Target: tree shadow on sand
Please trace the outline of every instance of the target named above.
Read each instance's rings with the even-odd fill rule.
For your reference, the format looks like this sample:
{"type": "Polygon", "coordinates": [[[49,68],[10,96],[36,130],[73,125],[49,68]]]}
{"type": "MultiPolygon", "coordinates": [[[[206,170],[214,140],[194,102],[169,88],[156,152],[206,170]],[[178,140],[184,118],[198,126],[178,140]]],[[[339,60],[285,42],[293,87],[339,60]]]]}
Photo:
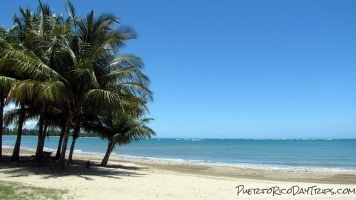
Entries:
{"type": "Polygon", "coordinates": [[[52,178],[56,178],[66,176],[77,176],[83,178],[87,180],[94,180],[93,177],[97,176],[118,179],[123,176],[138,177],[147,175],[139,172],[147,168],[134,166],[118,164],[108,165],[107,167],[103,167],[94,161],[90,161],[90,167],[86,169],[88,160],[74,160],[73,164],[69,165],[66,165],[64,170],[58,170],[54,169],[54,162],[45,162],[38,164],[34,163],[31,156],[22,156],[19,163],[9,162],[10,158],[9,156],[3,156],[2,162],[0,162],[0,171],[5,174],[9,174],[11,178],[12,177],[20,177],[32,175],[43,175],[43,179],[52,178]]]}

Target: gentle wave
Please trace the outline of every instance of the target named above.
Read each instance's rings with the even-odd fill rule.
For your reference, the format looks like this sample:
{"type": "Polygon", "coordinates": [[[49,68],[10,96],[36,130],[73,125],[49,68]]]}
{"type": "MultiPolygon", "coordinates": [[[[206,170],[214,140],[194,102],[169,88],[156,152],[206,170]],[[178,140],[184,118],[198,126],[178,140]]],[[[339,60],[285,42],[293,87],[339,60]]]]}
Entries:
{"type": "MultiPolygon", "coordinates": [[[[112,151],[111,156],[125,160],[140,161],[150,161],[160,163],[165,163],[182,165],[203,166],[225,166],[232,167],[255,168],[259,168],[280,170],[297,171],[338,171],[353,172],[356,170],[352,169],[344,168],[334,164],[320,164],[313,166],[300,166],[294,163],[287,163],[278,165],[276,164],[267,164],[245,163],[237,163],[217,162],[206,160],[183,159],[173,158],[164,158],[145,156],[139,156],[123,154],[119,154],[112,151]]],[[[104,153],[96,152],[83,151],[83,150],[78,149],[73,151],[76,154],[89,155],[104,156],[104,153]]],[[[32,151],[36,151],[36,149],[34,148],[23,146],[22,149],[32,151]]],[[[44,151],[50,151],[55,152],[57,149],[47,148],[45,146],[44,151]]],[[[3,145],[4,148],[13,148],[13,146],[3,145]]],[[[69,150],[66,151],[69,153],[69,150]]]]}
{"type": "Polygon", "coordinates": [[[331,168],[327,166],[329,165],[321,166],[316,166],[312,167],[300,166],[280,165],[270,164],[266,164],[244,163],[232,163],[216,162],[205,160],[194,160],[178,159],[166,158],[148,157],[142,156],[122,155],[116,155],[118,156],[114,156],[126,160],[130,160],[135,161],[139,160],[156,162],[161,163],[165,163],[182,165],[203,166],[224,166],[231,167],[254,168],[260,168],[277,170],[300,171],[335,171],[350,172],[354,172],[355,170],[345,168],[337,167],[333,167],[331,168]]]}
{"type": "MultiPolygon", "coordinates": [[[[206,141],[204,139],[190,138],[177,138],[174,140],[179,141],[206,141]]],[[[162,139],[158,138],[156,139],[160,140],[162,139]]]]}
{"type": "Polygon", "coordinates": [[[328,141],[339,140],[343,140],[345,139],[327,138],[318,139],[316,138],[248,138],[236,139],[230,138],[232,139],[226,138],[227,139],[219,138],[152,138],[152,140],[167,140],[172,139],[178,141],[197,141],[216,140],[235,140],[260,141],[270,141],[268,140],[275,141],[315,141],[328,141]]]}
{"type": "MultiPolygon", "coordinates": [[[[179,164],[192,165],[209,165],[248,166],[273,167],[282,169],[295,170],[309,170],[313,169],[326,170],[356,170],[356,159],[354,155],[356,151],[356,140],[338,139],[327,138],[323,139],[287,139],[283,138],[273,139],[211,139],[189,138],[154,138],[151,140],[145,140],[125,145],[119,146],[112,152],[112,156],[125,159],[148,160],[163,162],[171,162],[179,164]]],[[[102,156],[106,153],[107,141],[97,138],[78,138],[74,154],[84,154],[102,156]]],[[[37,137],[33,137],[23,136],[21,149],[36,150],[37,137]]],[[[58,137],[47,137],[45,143],[45,151],[50,151],[55,152],[58,144],[58,137]]],[[[15,136],[4,136],[4,147],[13,148],[16,138],[15,136]]],[[[70,144],[71,140],[67,142],[70,144]]]]}

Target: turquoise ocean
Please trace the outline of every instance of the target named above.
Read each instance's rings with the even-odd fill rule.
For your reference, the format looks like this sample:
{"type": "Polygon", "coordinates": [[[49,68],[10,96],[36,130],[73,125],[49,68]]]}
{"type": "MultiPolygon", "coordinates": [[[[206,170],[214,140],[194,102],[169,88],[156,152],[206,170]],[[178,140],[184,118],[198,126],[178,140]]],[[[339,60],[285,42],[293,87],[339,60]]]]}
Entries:
{"type": "MultiPolygon", "coordinates": [[[[322,170],[356,170],[356,139],[277,139],[273,140],[269,139],[218,139],[164,138],[154,138],[154,139],[138,141],[127,145],[117,146],[114,150],[112,156],[125,159],[154,160],[162,160],[185,164],[223,165],[254,166],[268,167],[301,170],[311,169],[322,170]]],[[[104,155],[107,145],[107,141],[99,138],[82,138],[77,139],[75,154],[85,154],[104,155]]],[[[23,136],[21,148],[32,150],[36,149],[37,140],[37,136],[23,136]]],[[[52,137],[46,137],[45,146],[46,150],[51,151],[55,151],[57,147],[59,137],[52,137]]],[[[3,147],[13,147],[16,139],[16,136],[3,136],[3,147]]],[[[72,140],[69,140],[69,146],[72,140]]]]}

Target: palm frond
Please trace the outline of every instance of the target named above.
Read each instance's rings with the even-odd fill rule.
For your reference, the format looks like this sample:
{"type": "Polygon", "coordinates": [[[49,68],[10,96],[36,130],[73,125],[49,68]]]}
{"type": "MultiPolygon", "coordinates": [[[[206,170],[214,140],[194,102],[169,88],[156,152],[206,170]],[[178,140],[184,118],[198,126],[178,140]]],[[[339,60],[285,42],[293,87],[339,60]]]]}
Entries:
{"type": "Polygon", "coordinates": [[[9,110],[5,113],[4,120],[4,125],[6,126],[10,126],[8,125],[12,124],[18,120],[18,115],[19,109],[11,109],[13,110],[9,110]]]}
{"type": "Polygon", "coordinates": [[[76,10],[74,6],[71,2],[72,1],[67,1],[65,5],[66,10],[69,16],[72,20],[76,18],[76,10]]]}
{"type": "Polygon", "coordinates": [[[67,89],[64,83],[60,81],[50,81],[44,83],[45,87],[44,88],[42,92],[41,90],[41,96],[39,99],[43,101],[59,102],[68,101],[69,101],[71,95],[69,93],[68,95],[67,89]]]}
{"type": "Polygon", "coordinates": [[[115,118],[114,117],[113,129],[114,127],[116,133],[113,135],[112,139],[112,143],[122,145],[120,144],[125,144],[129,143],[134,140],[134,141],[151,138],[152,135],[155,135],[155,133],[152,129],[145,125],[150,121],[154,119],[150,118],[145,118],[141,119],[137,118],[133,118],[129,116],[119,116],[115,118]]]}
{"type": "Polygon", "coordinates": [[[12,87],[14,86],[17,80],[13,78],[4,76],[0,76],[0,94],[5,95],[7,95],[12,87]]]}
{"type": "Polygon", "coordinates": [[[23,80],[25,81],[20,81],[15,84],[11,89],[8,95],[7,100],[8,101],[13,100],[21,102],[24,102],[29,101],[33,99],[39,94],[42,89],[43,91],[43,87],[40,82],[33,80],[23,80]]]}
{"type": "Polygon", "coordinates": [[[26,77],[36,79],[43,80],[47,78],[56,78],[60,80],[66,80],[62,76],[51,68],[32,52],[25,48],[18,49],[11,45],[1,38],[0,37],[0,42],[4,47],[2,52],[0,52],[0,73],[10,71],[14,72],[18,77],[26,77]],[[10,63],[13,65],[8,65],[10,63]]]}
{"type": "Polygon", "coordinates": [[[19,108],[15,108],[11,110],[9,110],[5,113],[4,120],[4,125],[7,126],[8,126],[15,123],[19,120],[19,116],[20,116],[22,112],[24,112],[26,116],[26,121],[31,120],[37,120],[38,118],[38,113],[34,112],[34,110],[28,107],[24,107],[23,109],[19,108]]]}
{"type": "Polygon", "coordinates": [[[127,104],[130,103],[124,100],[116,93],[101,89],[92,89],[87,92],[84,96],[84,101],[87,105],[91,105],[97,108],[100,108],[106,110],[116,110],[121,109],[123,108],[123,104],[127,104]]]}

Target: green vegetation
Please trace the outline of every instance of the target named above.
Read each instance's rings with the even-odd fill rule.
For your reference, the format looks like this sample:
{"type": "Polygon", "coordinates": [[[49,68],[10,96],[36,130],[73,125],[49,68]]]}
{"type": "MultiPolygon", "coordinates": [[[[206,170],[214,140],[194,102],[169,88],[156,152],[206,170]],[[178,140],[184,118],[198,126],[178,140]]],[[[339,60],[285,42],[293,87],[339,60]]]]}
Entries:
{"type": "Polygon", "coordinates": [[[9,200],[20,199],[24,200],[41,199],[49,199],[58,200],[63,199],[63,194],[67,193],[66,191],[51,189],[29,186],[17,183],[8,182],[0,181],[0,199],[5,200],[9,200]]]}
{"type": "MultiPolygon", "coordinates": [[[[38,134],[38,129],[31,129],[23,128],[22,131],[22,135],[25,136],[37,136],[38,134]]],[[[80,135],[83,137],[98,137],[100,136],[98,133],[82,131],[81,130],[80,135]]],[[[3,135],[16,135],[17,131],[18,131],[16,128],[12,129],[5,128],[3,131],[3,135]]],[[[46,136],[60,136],[61,133],[60,130],[49,130],[46,132],[46,136]]]]}
{"type": "MultiPolygon", "coordinates": [[[[36,133],[38,137],[35,162],[42,162],[45,136],[56,130],[60,136],[56,158],[56,169],[64,169],[69,136],[73,138],[67,163],[71,163],[76,141],[79,136],[83,135],[83,130],[87,133],[96,133],[109,142],[111,151],[116,144],[125,144],[135,140],[150,138],[155,132],[145,125],[151,120],[144,117],[148,112],[147,103],[153,100],[153,95],[149,88],[149,78],[142,71],[144,64],[140,57],[133,54],[118,54],[125,45],[127,40],[135,39],[137,34],[131,27],[123,25],[118,18],[111,14],[101,14],[96,16],[93,10],[84,17],[77,16],[74,5],[68,1],[66,5],[67,16],[56,13],[46,4],[39,0],[39,5],[35,12],[31,10],[20,8],[19,13],[14,15],[14,26],[10,28],[1,27],[0,33],[0,122],[6,125],[16,124],[15,132],[17,136],[11,161],[15,162],[19,161],[21,141],[21,136],[27,134],[23,129],[23,124],[28,120],[37,120],[36,133]],[[15,108],[3,114],[4,106],[15,103],[15,108]],[[116,123],[125,119],[126,123],[116,123]]],[[[0,135],[0,148],[2,141],[3,131],[0,135]]],[[[0,150],[0,160],[2,154],[0,150]]]]}

